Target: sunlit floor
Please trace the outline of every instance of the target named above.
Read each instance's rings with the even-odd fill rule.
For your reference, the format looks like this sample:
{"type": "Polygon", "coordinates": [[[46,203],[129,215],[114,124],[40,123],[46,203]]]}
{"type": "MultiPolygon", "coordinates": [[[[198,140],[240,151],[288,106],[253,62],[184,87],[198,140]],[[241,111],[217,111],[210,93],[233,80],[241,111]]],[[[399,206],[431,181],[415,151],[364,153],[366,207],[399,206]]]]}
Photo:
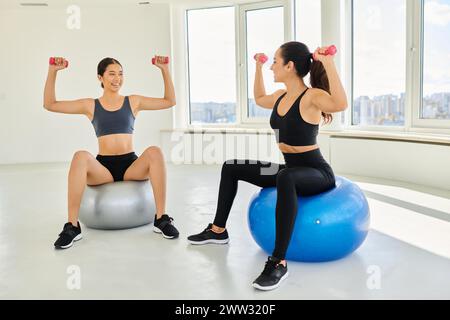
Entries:
{"type": "Polygon", "coordinates": [[[0,298],[5,299],[450,299],[450,192],[388,181],[358,177],[346,176],[359,184],[368,197],[371,213],[371,232],[362,246],[351,256],[336,262],[315,264],[289,262],[290,276],[279,289],[271,292],[256,292],[250,284],[262,270],[266,257],[252,239],[247,226],[246,213],[250,197],[258,188],[241,181],[228,225],[231,241],[227,246],[214,245],[195,247],[187,243],[186,236],[200,231],[212,220],[215,210],[220,171],[220,166],[168,165],[168,213],[174,217],[181,234],[178,240],[167,240],[152,231],[151,225],[122,231],[102,231],[83,228],[84,238],[68,250],[56,251],[52,246],[66,219],[66,201],[68,164],[26,165],[0,166],[0,298]],[[80,274],[79,282],[74,281],[73,274],[80,274]]]}

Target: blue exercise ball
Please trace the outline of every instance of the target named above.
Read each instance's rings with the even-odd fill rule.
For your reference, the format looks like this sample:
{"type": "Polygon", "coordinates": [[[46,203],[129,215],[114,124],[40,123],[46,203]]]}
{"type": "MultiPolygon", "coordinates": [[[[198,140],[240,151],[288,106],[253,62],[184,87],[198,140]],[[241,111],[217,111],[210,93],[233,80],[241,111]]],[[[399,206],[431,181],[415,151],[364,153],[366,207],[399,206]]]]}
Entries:
{"type": "MultiPolygon", "coordinates": [[[[336,177],[336,187],[326,192],[312,196],[304,197],[298,196],[298,211],[294,228],[286,256],[287,260],[306,262],[322,262],[336,260],[344,257],[355,251],[364,241],[368,233],[370,221],[370,216],[368,203],[364,194],[356,184],[343,177],[336,177]]],[[[248,210],[248,222],[251,234],[259,246],[271,256],[274,249],[275,241],[275,225],[277,188],[263,188],[252,197],[248,210]]]]}

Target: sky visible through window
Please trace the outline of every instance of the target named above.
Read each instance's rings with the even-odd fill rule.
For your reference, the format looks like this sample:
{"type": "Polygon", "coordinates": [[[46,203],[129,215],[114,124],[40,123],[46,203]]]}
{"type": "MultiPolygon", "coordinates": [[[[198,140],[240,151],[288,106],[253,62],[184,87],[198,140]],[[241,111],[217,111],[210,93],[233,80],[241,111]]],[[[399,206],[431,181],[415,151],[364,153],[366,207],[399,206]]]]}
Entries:
{"type": "Polygon", "coordinates": [[[404,110],[406,79],[406,0],[358,0],[353,2],[353,28],[354,32],[353,49],[354,56],[353,61],[353,125],[385,125],[400,126],[404,124],[404,110]]]}
{"type": "Polygon", "coordinates": [[[254,118],[269,118],[271,110],[264,109],[256,105],[254,98],[254,81],[256,68],[253,54],[262,52],[266,54],[269,59],[263,67],[263,76],[266,94],[270,94],[279,89],[283,88],[282,84],[274,82],[273,72],[270,69],[275,53],[278,48],[284,41],[284,30],[283,7],[275,7],[246,11],[246,28],[247,46],[246,50],[247,60],[247,72],[248,116],[254,118]]]}
{"type": "Polygon", "coordinates": [[[424,12],[424,57],[423,72],[424,76],[423,83],[423,107],[421,111],[422,118],[431,119],[450,119],[450,22],[450,0],[432,1],[426,0],[424,12]]]}
{"type": "Polygon", "coordinates": [[[235,22],[234,7],[224,7],[211,9],[189,10],[187,14],[189,57],[189,80],[190,102],[190,118],[192,124],[213,123],[236,123],[236,83],[235,22]]]}

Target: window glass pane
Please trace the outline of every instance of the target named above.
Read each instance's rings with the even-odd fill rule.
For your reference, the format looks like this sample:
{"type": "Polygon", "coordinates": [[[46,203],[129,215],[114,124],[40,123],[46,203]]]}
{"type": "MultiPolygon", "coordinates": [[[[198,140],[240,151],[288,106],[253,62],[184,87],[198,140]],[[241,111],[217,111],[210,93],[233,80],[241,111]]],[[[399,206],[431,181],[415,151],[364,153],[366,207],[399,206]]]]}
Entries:
{"type": "MultiPolygon", "coordinates": [[[[295,28],[296,40],[307,45],[310,51],[313,52],[318,47],[322,47],[322,39],[321,34],[322,30],[321,11],[321,1],[315,0],[296,0],[295,5],[295,21],[296,25],[295,28]]],[[[309,73],[304,79],[306,85],[310,85],[310,77],[309,73]]]]}
{"type": "Polygon", "coordinates": [[[421,118],[428,119],[450,119],[450,19],[450,0],[425,0],[424,15],[424,44],[423,51],[424,55],[423,72],[423,98],[421,114],[421,118]]]}
{"type": "Polygon", "coordinates": [[[320,47],[322,42],[321,33],[321,1],[313,0],[296,0],[295,5],[295,18],[296,24],[295,28],[296,32],[296,40],[306,44],[312,52],[315,48],[320,47]]]}
{"type": "Polygon", "coordinates": [[[263,75],[266,93],[270,94],[283,87],[283,84],[274,84],[273,73],[269,68],[272,63],[275,52],[284,42],[284,24],[283,7],[268,8],[246,11],[246,28],[247,46],[246,50],[247,62],[248,96],[248,117],[262,117],[266,118],[270,116],[271,110],[264,109],[256,105],[253,93],[253,89],[255,73],[255,68],[254,53],[264,52],[269,58],[263,68],[263,75]]]}
{"type": "Polygon", "coordinates": [[[406,0],[355,0],[353,4],[353,26],[354,30],[353,57],[353,97],[352,124],[357,125],[403,126],[404,122],[406,69],[406,59],[405,55],[406,45],[406,0]]]}
{"type": "Polygon", "coordinates": [[[234,7],[193,10],[187,10],[188,39],[189,85],[190,107],[190,118],[191,124],[236,123],[236,99],[235,36],[235,24],[234,7]]]}

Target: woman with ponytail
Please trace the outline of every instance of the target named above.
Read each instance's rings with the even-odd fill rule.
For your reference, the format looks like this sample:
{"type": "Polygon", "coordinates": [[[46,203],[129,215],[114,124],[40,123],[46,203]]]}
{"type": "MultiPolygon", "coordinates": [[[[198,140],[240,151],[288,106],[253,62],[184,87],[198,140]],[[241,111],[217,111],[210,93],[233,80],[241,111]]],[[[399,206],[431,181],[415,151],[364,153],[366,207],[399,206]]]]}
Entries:
{"type": "Polygon", "coordinates": [[[275,130],[277,142],[285,160],[285,164],[279,164],[248,160],[228,160],[223,164],[215,220],[201,233],[187,237],[190,244],[203,244],[212,243],[227,244],[229,239],[225,225],[237,191],[238,181],[242,180],[261,187],[277,187],[276,222],[276,232],[275,249],[267,261],[263,271],[253,284],[256,289],[265,290],[275,289],[288,275],[285,256],[290,240],[296,218],[298,195],[309,196],[324,192],[335,187],[335,177],[332,169],[322,156],[316,139],[321,119],[326,124],[332,121],[332,113],[343,111],[347,106],[347,98],[336,70],[332,55],[327,55],[327,47],[319,48],[312,54],[304,43],[297,42],[289,42],[282,45],[276,52],[271,69],[274,74],[274,81],[284,83],[286,88],[266,96],[262,73],[262,67],[265,61],[260,58],[262,54],[255,55],[256,71],[254,85],[254,95],[257,105],[272,110],[270,121],[271,127],[275,130]],[[304,77],[310,74],[310,88],[304,84],[304,77]]]}

